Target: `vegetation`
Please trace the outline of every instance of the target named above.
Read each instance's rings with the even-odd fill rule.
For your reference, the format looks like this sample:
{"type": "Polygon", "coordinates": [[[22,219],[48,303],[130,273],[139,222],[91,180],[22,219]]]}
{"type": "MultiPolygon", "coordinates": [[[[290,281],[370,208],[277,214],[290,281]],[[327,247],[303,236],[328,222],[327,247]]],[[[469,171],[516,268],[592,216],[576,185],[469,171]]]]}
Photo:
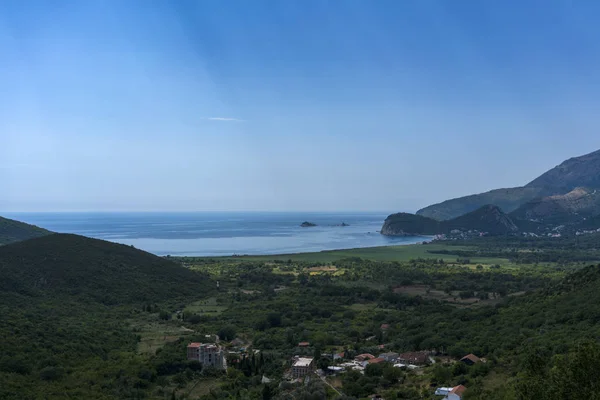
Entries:
{"type": "Polygon", "coordinates": [[[0,245],[2,245],[32,238],[39,237],[51,234],[52,232],[36,226],[13,220],[1,217],[0,218],[0,245]]]}
{"type": "Polygon", "coordinates": [[[514,222],[496,206],[490,205],[486,205],[474,211],[450,220],[440,221],[430,218],[414,214],[404,213],[393,214],[387,217],[382,228],[381,233],[387,235],[425,235],[448,234],[454,230],[486,232],[493,235],[499,235],[511,233],[517,231],[518,229],[514,222]]]}
{"type": "Polygon", "coordinates": [[[170,309],[183,299],[205,296],[209,291],[208,276],[190,271],[164,259],[124,246],[73,235],[56,234],[0,247],[0,330],[4,339],[0,343],[0,399],[65,398],[65,391],[73,398],[99,399],[116,398],[139,398],[157,378],[157,373],[148,360],[137,353],[137,347],[141,337],[130,328],[126,320],[160,314],[162,307],[170,309]]]}
{"type": "Polygon", "coordinates": [[[448,243],[281,256],[210,258],[159,258],[126,246],[74,236],[57,234],[0,247],[0,331],[5,339],[0,345],[0,399],[75,398],[104,399],[140,398],[153,399],[360,399],[377,392],[387,399],[433,399],[436,386],[466,385],[465,399],[520,399],[581,398],[595,398],[600,330],[600,267],[586,265],[600,258],[596,235],[568,238],[532,238],[500,237],[448,243]],[[300,385],[285,378],[294,355],[313,356],[319,369],[345,361],[365,352],[376,355],[385,352],[428,351],[436,362],[413,371],[386,363],[369,365],[362,374],[353,370],[300,385]],[[229,368],[225,372],[201,367],[198,363],[186,360],[186,346],[190,341],[216,341],[215,333],[227,351],[229,368]],[[487,360],[470,366],[457,361],[470,352],[487,360]],[[343,354],[343,361],[334,360],[332,354],[343,354]]]}

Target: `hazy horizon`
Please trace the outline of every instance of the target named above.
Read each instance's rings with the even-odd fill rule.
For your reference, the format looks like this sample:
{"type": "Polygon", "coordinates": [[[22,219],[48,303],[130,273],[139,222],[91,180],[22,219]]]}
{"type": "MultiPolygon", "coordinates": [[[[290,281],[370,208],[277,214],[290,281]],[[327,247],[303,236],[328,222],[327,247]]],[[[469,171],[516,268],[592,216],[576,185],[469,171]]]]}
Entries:
{"type": "Polygon", "coordinates": [[[138,1],[51,2],[30,0],[0,3],[0,43],[4,57],[0,77],[0,212],[99,212],[312,211],[385,212],[412,211],[443,200],[498,188],[522,186],[564,160],[600,149],[599,122],[596,117],[600,79],[600,28],[596,20],[600,4],[559,1],[458,2],[436,1],[410,2],[241,1],[213,2],[184,1],[149,3],[138,1]]]}

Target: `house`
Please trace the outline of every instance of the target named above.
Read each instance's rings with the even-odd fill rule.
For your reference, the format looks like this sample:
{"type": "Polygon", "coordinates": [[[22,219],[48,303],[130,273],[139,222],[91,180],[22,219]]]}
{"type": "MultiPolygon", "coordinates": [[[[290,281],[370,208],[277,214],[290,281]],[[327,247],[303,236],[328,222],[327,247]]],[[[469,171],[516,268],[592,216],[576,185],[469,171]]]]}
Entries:
{"type": "Polygon", "coordinates": [[[202,343],[192,342],[187,347],[187,359],[197,361],[205,367],[212,367],[220,369],[227,369],[227,364],[224,352],[220,346],[210,343],[202,343]]]}
{"type": "Polygon", "coordinates": [[[399,368],[406,368],[412,370],[420,368],[416,365],[410,364],[406,365],[408,364],[397,363],[392,366],[399,368]]]}
{"type": "Polygon", "coordinates": [[[409,352],[403,353],[399,355],[398,359],[401,363],[405,363],[418,365],[422,365],[427,364],[429,360],[429,356],[428,352],[422,351],[417,352],[409,352]]]}
{"type": "Polygon", "coordinates": [[[453,389],[453,387],[440,387],[438,388],[437,388],[434,394],[437,395],[447,396],[453,389]]]}
{"type": "Polygon", "coordinates": [[[366,361],[368,364],[379,364],[385,362],[386,360],[382,358],[374,358],[372,359],[368,359],[370,360],[366,361]]]}
{"type": "Polygon", "coordinates": [[[311,373],[314,369],[314,359],[311,357],[295,357],[292,366],[292,377],[296,379],[296,378],[300,378],[305,376],[311,373]]]}
{"type": "Polygon", "coordinates": [[[344,353],[342,352],[343,353],[333,354],[333,359],[334,361],[341,360],[344,358],[344,353]]]}
{"type": "Polygon", "coordinates": [[[389,329],[390,327],[390,325],[386,323],[382,324],[381,323],[380,329],[384,331],[389,329]]]}
{"type": "Polygon", "coordinates": [[[332,374],[337,374],[342,373],[345,371],[344,367],[338,366],[330,366],[328,367],[326,372],[332,374]]]}
{"type": "Polygon", "coordinates": [[[379,358],[383,358],[385,361],[390,362],[394,362],[397,358],[398,360],[399,355],[398,353],[390,352],[386,353],[383,353],[379,355],[379,358]]]}
{"type": "Polygon", "coordinates": [[[452,390],[442,399],[445,400],[461,400],[463,396],[463,394],[466,390],[467,388],[466,387],[462,385],[458,385],[458,386],[452,388],[452,390]]]}
{"type": "Polygon", "coordinates": [[[469,354],[460,359],[460,361],[468,365],[472,365],[477,363],[481,361],[481,359],[473,354],[469,354]]]}
{"type": "Polygon", "coordinates": [[[298,347],[309,347],[310,345],[310,343],[308,342],[300,342],[299,344],[298,342],[298,347]]]}
{"type": "Polygon", "coordinates": [[[367,353],[363,353],[363,354],[358,355],[354,358],[356,362],[357,361],[364,361],[372,359],[376,357],[371,354],[367,353]]]}
{"type": "Polygon", "coordinates": [[[364,371],[364,366],[362,366],[359,362],[355,361],[350,361],[352,362],[348,362],[340,364],[339,366],[345,368],[343,369],[347,369],[356,370],[360,372],[364,371]]]}

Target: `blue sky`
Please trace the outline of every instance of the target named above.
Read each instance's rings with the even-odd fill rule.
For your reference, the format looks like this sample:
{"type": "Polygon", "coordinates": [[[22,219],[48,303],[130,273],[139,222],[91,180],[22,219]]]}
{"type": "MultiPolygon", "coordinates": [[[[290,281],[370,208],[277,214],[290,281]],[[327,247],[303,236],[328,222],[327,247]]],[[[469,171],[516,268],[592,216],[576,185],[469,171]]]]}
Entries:
{"type": "Polygon", "coordinates": [[[567,158],[600,149],[599,110],[600,66],[599,2],[526,1],[291,1],[132,1],[23,1],[0,1],[0,211],[56,211],[323,210],[360,210],[413,211],[434,202],[489,189],[522,185],[567,158]]]}

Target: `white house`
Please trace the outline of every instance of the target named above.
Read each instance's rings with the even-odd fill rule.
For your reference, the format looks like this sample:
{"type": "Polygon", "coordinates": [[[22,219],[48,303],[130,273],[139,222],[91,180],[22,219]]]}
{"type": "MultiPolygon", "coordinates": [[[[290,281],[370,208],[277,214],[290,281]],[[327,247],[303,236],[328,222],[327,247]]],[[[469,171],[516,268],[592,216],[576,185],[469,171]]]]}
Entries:
{"type": "Polygon", "coordinates": [[[451,388],[449,387],[441,387],[436,389],[435,394],[440,395],[446,396],[441,400],[461,400],[464,392],[467,388],[463,385],[459,385],[451,388]]]}

